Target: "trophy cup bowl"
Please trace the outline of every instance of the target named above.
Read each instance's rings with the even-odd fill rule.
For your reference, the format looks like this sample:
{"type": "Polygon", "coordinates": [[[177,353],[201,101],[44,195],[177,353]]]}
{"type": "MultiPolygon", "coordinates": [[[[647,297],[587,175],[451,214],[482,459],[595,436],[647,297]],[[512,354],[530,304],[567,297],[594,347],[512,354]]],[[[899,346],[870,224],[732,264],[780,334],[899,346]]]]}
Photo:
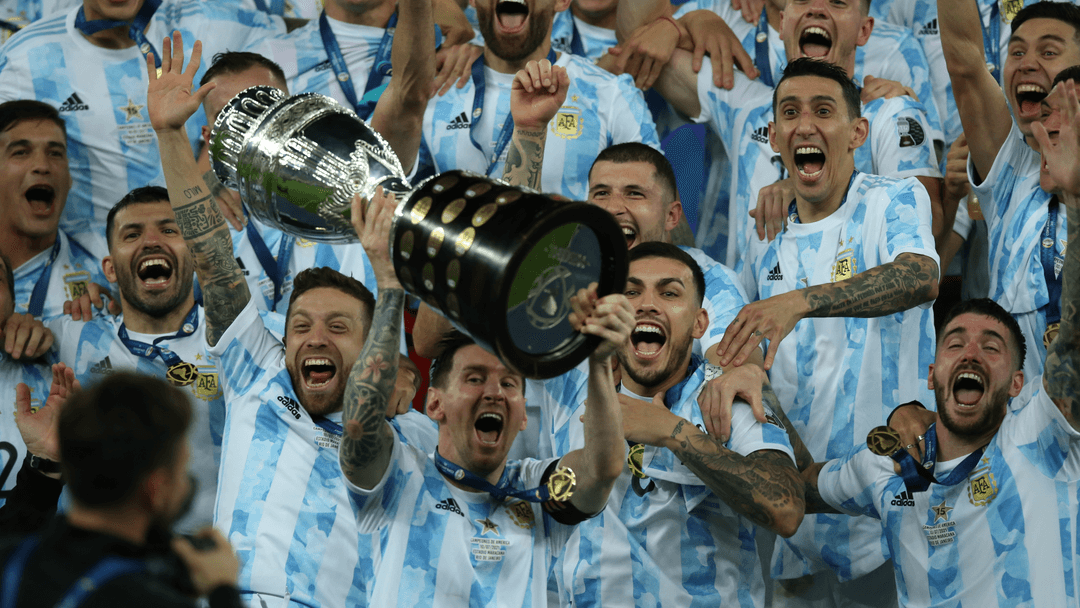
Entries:
{"type": "Polygon", "coordinates": [[[350,222],[350,199],[356,194],[370,198],[379,185],[396,195],[399,201],[389,238],[396,275],[406,290],[421,299],[513,369],[530,378],[551,378],[574,368],[596,348],[600,338],[580,334],[569,325],[570,296],[595,281],[600,297],[624,289],[628,267],[625,237],[613,217],[597,206],[557,199],[462,170],[437,175],[412,188],[387,142],[351,111],[326,96],[308,93],[289,97],[270,87],[251,87],[232,99],[217,117],[211,137],[210,150],[214,171],[225,185],[238,190],[251,213],[261,221],[288,233],[315,241],[344,244],[358,242],[350,222]]]}

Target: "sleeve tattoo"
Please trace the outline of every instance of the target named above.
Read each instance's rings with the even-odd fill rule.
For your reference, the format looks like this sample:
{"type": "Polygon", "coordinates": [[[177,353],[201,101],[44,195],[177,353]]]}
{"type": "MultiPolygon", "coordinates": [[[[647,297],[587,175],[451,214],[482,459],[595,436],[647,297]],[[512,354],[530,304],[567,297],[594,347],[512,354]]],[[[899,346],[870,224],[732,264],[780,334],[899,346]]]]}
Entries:
{"type": "Polygon", "coordinates": [[[504,169],[503,179],[514,185],[529,187],[534,190],[540,190],[541,173],[544,151],[545,131],[527,131],[519,129],[515,129],[504,169]]]}
{"type": "Polygon", "coordinates": [[[878,317],[901,312],[928,301],[934,297],[939,274],[937,264],[930,257],[912,253],[903,253],[891,262],[867,270],[849,279],[835,283],[808,288],[802,291],[812,310],[807,316],[814,317],[878,317]]]}

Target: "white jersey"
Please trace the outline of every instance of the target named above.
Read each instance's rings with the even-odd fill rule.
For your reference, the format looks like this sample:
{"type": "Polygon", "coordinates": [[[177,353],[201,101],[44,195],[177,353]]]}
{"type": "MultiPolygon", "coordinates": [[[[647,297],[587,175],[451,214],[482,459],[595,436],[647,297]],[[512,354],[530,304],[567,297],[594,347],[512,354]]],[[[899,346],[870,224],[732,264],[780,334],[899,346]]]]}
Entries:
{"type": "Polygon", "coordinates": [[[323,10],[323,0],[242,0],[242,4],[247,8],[255,8],[273,15],[296,19],[317,19],[323,10]]]}
{"type": "Polygon", "coordinates": [[[144,335],[128,330],[128,337],[140,345],[130,348],[122,342],[119,333],[123,318],[106,316],[88,322],[74,321],[68,316],[61,316],[49,323],[58,343],[59,359],[74,370],[76,377],[84,387],[92,386],[116,371],[127,371],[167,379],[169,366],[162,356],[149,357],[133,353],[152,345],[167,349],[181,361],[196,366],[197,374],[185,388],[191,398],[193,416],[188,434],[191,456],[189,467],[197,482],[197,491],[191,511],[175,525],[179,532],[192,533],[211,523],[216,492],[225,405],[220,385],[220,375],[216,362],[205,350],[205,316],[201,307],[197,306],[193,323],[186,319],[180,332],[160,335],[144,335]]]}
{"type": "Polygon", "coordinates": [[[1053,236],[1044,234],[1048,224],[1050,195],[1039,187],[1040,155],[1026,144],[1014,122],[1012,130],[997,155],[989,173],[981,183],[975,183],[973,166],[969,162],[968,173],[987,223],[989,241],[990,297],[1013,315],[1021,327],[1027,348],[1024,366],[1025,377],[1033,378],[1041,374],[1046,354],[1043,338],[1047,325],[1047,312],[1050,302],[1042,259],[1044,248],[1054,260],[1059,274],[1067,244],[1066,216],[1063,205],[1059,207],[1053,236]]]}
{"type": "Polygon", "coordinates": [[[87,292],[89,284],[93,282],[105,287],[110,285],[102,270],[100,260],[93,256],[77,243],[73,241],[61,230],[57,235],[55,244],[14,269],[15,312],[28,313],[44,321],[48,321],[62,315],[65,301],[75,299],[87,292]],[[42,282],[43,298],[31,309],[35,287],[42,282]]]}
{"type": "MultiPolygon", "coordinates": [[[[73,182],[60,227],[100,259],[108,255],[104,225],[109,209],[133,188],[164,183],[156,138],[146,110],[147,77],[146,61],[138,48],[106,49],[91,44],[74,26],[78,7],[30,25],[0,48],[0,102],[19,99],[37,99],[58,108],[67,125],[68,155],[73,182]]],[[[162,39],[177,29],[183,34],[186,57],[191,55],[191,46],[197,39],[203,42],[203,57],[208,58],[221,51],[241,49],[255,38],[284,31],[282,20],[257,12],[199,0],[166,0],[156,11],[146,31],[146,39],[159,53],[162,39]]],[[[200,129],[205,123],[204,113],[199,113],[185,125],[194,150],[200,140],[200,129]]],[[[205,60],[194,78],[198,81],[211,62],[205,60]]]]}
{"type": "Polygon", "coordinates": [[[554,14],[552,29],[552,45],[558,52],[575,54],[586,58],[593,62],[599,60],[611,47],[618,46],[615,30],[600,27],[589,24],[574,16],[571,9],[554,14]]]}
{"type": "MultiPolygon", "coordinates": [[[[932,484],[926,492],[908,492],[889,458],[872,454],[863,444],[842,458],[826,464],[818,476],[819,491],[827,503],[847,513],[868,515],[892,551],[900,604],[914,606],[1075,606],[1080,596],[1080,554],[1076,542],[1080,505],[1080,436],[1041,388],[1041,378],[1034,378],[1040,388],[1022,410],[1008,413],[971,474],[954,485],[932,484]]],[[[934,475],[943,480],[963,458],[938,463],[934,475]]]]}
{"type": "MultiPolygon", "coordinates": [[[[553,560],[565,543],[572,528],[554,521],[537,503],[495,500],[487,493],[468,492],[452,486],[437,469],[432,456],[404,443],[396,433],[391,460],[380,482],[369,491],[345,481],[356,510],[360,530],[377,540],[370,600],[372,606],[430,607],[491,606],[547,607],[547,578],[553,560]]],[[[503,475],[513,487],[522,489],[539,487],[545,470],[556,461],[527,460],[507,462],[503,475]]]]}
{"type": "MultiPolygon", "coordinates": [[[[768,125],[773,118],[771,89],[736,72],[734,87],[731,91],[713,86],[711,65],[705,61],[698,76],[698,95],[701,112],[694,120],[708,125],[718,133],[730,159],[736,157],[738,166],[734,168],[727,200],[718,204],[718,213],[725,206],[734,237],[728,239],[728,250],[712,257],[725,256],[737,272],[742,272],[744,263],[761,255],[768,243],[757,238],[754,221],[748,210],[755,208],[760,189],[788,176],[781,159],[769,144],[768,125]]],[[[870,131],[866,143],[854,151],[855,166],[861,172],[898,178],[913,177],[940,178],[935,151],[927,132],[931,132],[922,105],[909,96],[887,99],[880,98],[862,105],[862,115],[869,121],[870,131]]],[[[698,243],[708,254],[710,243],[703,243],[714,231],[703,232],[699,226],[698,243]]],[[[751,284],[743,284],[748,293],[756,288],[751,284]]]]}
{"type": "Polygon", "coordinates": [[[4,504],[8,495],[14,488],[17,476],[26,455],[26,448],[15,421],[16,386],[20,383],[25,383],[31,388],[31,409],[42,407],[50,391],[52,376],[49,361],[28,362],[21,360],[15,360],[5,353],[0,351],[0,507],[4,504]]]}
{"type": "MultiPolygon", "coordinates": [[[[227,408],[218,495],[214,524],[224,531],[242,562],[237,587],[249,601],[252,595],[286,597],[291,605],[304,607],[365,605],[365,584],[370,574],[360,559],[367,551],[356,525],[338,463],[341,412],[314,420],[300,404],[285,365],[285,346],[264,326],[254,302],[250,301],[209,352],[219,359],[227,408]]],[[[417,414],[428,427],[425,436],[422,424],[414,424],[406,434],[421,445],[434,444],[434,429],[424,416],[417,414]]],[[[394,419],[398,424],[415,416],[407,416],[394,419]]]]}
{"type": "MultiPolygon", "coordinates": [[[[589,170],[598,153],[615,143],[640,142],[659,148],[656,130],[641,93],[628,75],[616,77],[581,58],[563,52],[555,63],[567,69],[570,81],[566,100],[549,125],[541,190],[581,201],[587,200],[589,170]]],[[[424,140],[431,152],[435,173],[461,168],[501,179],[510,142],[495,156],[495,149],[505,120],[510,117],[510,92],[514,74],[502,74],[483,66],[484,94],[481,107],[473,111],[476,84],[472,81],[461,89],[454,87],[444,96],[433,98],[426,108],[423,130],[424,140]]]]}
{"type": "Polygon", "coordinates": [[[42,18],[78,5],[82,4],[81,0],[0,0],[0,46],[4,43],[13,33],[42,18]]]}
{"type": "MultiPolygon", "coordinates": [[[[897,314],[870,318],[808,318],[801,320],[779,346],[770,375],[772,386],[789,419],[817,462],[837,457],[864,440],[871,428],[885,424],[888,414],[899,404],[916,399],[932,408],[935,400],[927,387],[927,372],[936,352],[932,302],[897,314]]],[[[789,219],[786,231],[776,237],[759,261],[747,264],[762,299],[810,286],[828,284],[895,260],[901,253],[913,253],[938,260],[930,227],[931,217],[929,198],[921,184],[912,179],[900,180],[858,173],[848,189],[846,201],[828,218],[806,224],[789,219]]],[[[797,534],[774,553],[773,578],[796,578],[831,566],[841,580],[850,580],[873,570],[886,560],[876,527],[857,519],[819,515],[805,518],[797,534]],[[806,562],[790,549],[789,543],[798,547],[806,562]]]]}
{"type": "MultiPolygon", "coordinates": [[[[614,485],[607,508],[596,517],[578,525],[557,564],[555,572],[562,606],[686,606],[697,605],[753,607],[763,605],[764,591],[755,542],[755,526],[710,491],[670,450],[645,445],[641,463],[645,478],[635,477],[626,467],[614,485]]],[[[771,412],[767,424],[758,423],[747,404],[738,401],[732,409],[732,434],[725,447],[745,456],[758,450],[777,450],[794,459],[787,435],[771,412]]],[[[584,446],[584,427],[580,420],[587,394],[587,382],[577,382],[575,394],[564,394],[544,407],[553,415],[555,450],[562,453],[584,446]]],[[[705,382],[704,365],[695,357],[688,377],[667,392],[665,399],[670,410],[703,430],[704,424],[696,399],[705,382]]],[[[646,401],[638,407],[654,407],[646,401]]]]}

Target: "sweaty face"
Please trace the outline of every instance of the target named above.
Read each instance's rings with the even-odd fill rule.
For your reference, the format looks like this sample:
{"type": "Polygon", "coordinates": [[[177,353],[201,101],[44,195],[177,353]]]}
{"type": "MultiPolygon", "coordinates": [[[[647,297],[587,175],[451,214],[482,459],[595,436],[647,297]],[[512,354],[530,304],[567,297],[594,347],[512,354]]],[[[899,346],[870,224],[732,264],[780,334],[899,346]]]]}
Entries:
{"type": "Polygon", "coordinates": [[[479,27],[484,39],[485,46],[498,57],[507,61],[521,61],[533,53],[549,36],[554,13],[553,3],[549,0],[476,0],[475,4],[479,27]]]}
{"type": "Polygon", "coordinates": [[[0,134],[0,152],[3,156],[0,162],[0,222],[18,234],[33,238],[45,238],[55,235],[72,181],[69,170],[65,135],[59,126],[50,120],[23,120],[0,134]]]}
{"type": "Polygon", "coordinates": [[[108,279],[118,284],[125,310],[131,309],[155,318],[163,317],[184,303],[192,292],[194,268],[190,252],[177,225],[171,206],[167,201],[152,203],[140,203],[131,205],[119,211],[114,218],[113,233],[110,245],[110,255],[104,261],[103,267],[108,279]]]}
{"type": "Polygon", "coordinates": [[[796,190],[803,199],[812,202],[832,200],[840,189],[846,189],[854,165],[852,153],[865,139],[867,127],[866,119],[851,120],[840,84],[828,78],[813,76],[801,76],[782,81],[778,91],[774,122],[770,123],[770,138],[773,149],[779,153],[787,169],[794,179],[796,190]]]}
{"type": "Polygon", "coordinates": [[[800,57],[813,57],[839,66],[851,73],[854,67],[856,47],[866,43],[873,28],[873,19],[863,14],[859,0],[790,0],[782,13],[781,34],[789,62],[800,57]]]}
{"type": "Polygon", "coordinates": [[[1080,48],[1076,40],[1076,30],[1071,26],[1055,19],[1039,18],[1025,21],[1010,38],[1007,57],[1002,71],[1005,92],[1018,126],[1023,134],[1030,135],[1032,122],[1040,118],[1042,111],[1041,102],[1050,90],[1053,80],[1061,70],[1080,63],[1080,48]]]}
{"type": "Polygon", "coordinates": [[[955,436],[974,439],[995,433],[1003,418],[1009,398],[1018,394],[1023,385],[1023,374],[1014,369],[1013,355],[1008,342],[1008,330],[1002,323],[984,315],[967,313],[954,318],[946,328],[938,348],[930,380],[930,387],[935,391],[938,413],[943,425],[955,436]]]}
{"type": "Polygon", "coordinates": [[[660,387],[686,370],[691,352],[692,340],[703,335],[708,321],[707,314],[698,304],[691,269],[680,262],[666,258],[642,258],[631,263],[628,281],[624,293],[634,310],[636,323],[628,344],[616,354],[624,374],[645,389],[660,387]]]}
{"type": "Polygon", "coordinates": [[[363,346],[367,328],[363,314],[363,305],[358,299],[334,288],[320,287],[304,292],[293,302],[286,329],[286,365],[295,391],[305,409],[312,415],[324,415],[341,410],[349,373],[363,346]]]}
{"type": "Polygon", "coordinates": [[[439,451],[444,457],[479,475],[487,475],[500,469],[518,432],[525,429],[527,421],[525,413],[524,380],[520,375],[507,368],[497,357],[475,345],[461,347],[455,354],[445,389],[430,388],[428,411],[430,416],[439,423],[439,451]]]}
{"type": "Polygon", "coordinates": [[[589,202],[603,208],[614,216],[622,229],[629,249],[643,242],[670,242],[668,231],[674,229],[678,222],[681,207],[657,180],[655,168],[649,162],[635,162],[619,163],[607,161],[600,161],[594,164],[589,177],[589,202]]]}

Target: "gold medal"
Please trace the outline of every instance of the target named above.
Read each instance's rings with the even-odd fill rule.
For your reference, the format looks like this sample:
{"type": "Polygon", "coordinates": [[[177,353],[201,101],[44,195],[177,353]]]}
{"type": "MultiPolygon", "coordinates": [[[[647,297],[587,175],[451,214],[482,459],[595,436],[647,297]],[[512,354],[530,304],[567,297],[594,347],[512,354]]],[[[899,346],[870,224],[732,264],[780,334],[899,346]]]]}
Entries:
{"type": "Polygon", "coordinates": [[[1058,334],[1059,330],[1059,322],[1056,322],[1048,324],[1043,337],[1044,347],[1048,349],[1058,334]]]}
{"type": "Polygon", "coordinates": [[[901,439],[899,433],[895,430],[887,426],[878,426],[871,430],[867,436],[867,445],[871,452],[880,456],[890,456],[898,450],[901,446],[901,439]]]}
{"type": "Polygon", "coordinates": [[[974,192],[973,192],[968,195],[967,208],[969,217],[974,220],[983,220],[985,219],[983,215],[978,197],[974,192]]]}
{"type": "Polygon", "coordinates": [[[1021,9],[1023,9],[1025,4],[1024,0],[1000,0],[1000,14],[1001,20],[1005,23],[1011,23],[1021,9]]]}
{"type": "Polygon", "coordinates": [[[642,468],[643,460],[644,444],[635,444],[630,449],[627,458],[627,464],[634,476],[643,479],[647,477],[642,468]]]}
{"type": "Polygon", "coordinates": [[[197,369],[193,364],[182,361],[170,366],[167,371],[167,379],[173,384],[177,386],[186,386],[194,382],[199,375],[197,369]]]}
{"type": "Polygon", "coordinates": [[[568,467],[560,467],[548,478],[547,487],[551,500],[562,502],[569,500],[572,495],[576,485],[576,474],[568,467]]]}

